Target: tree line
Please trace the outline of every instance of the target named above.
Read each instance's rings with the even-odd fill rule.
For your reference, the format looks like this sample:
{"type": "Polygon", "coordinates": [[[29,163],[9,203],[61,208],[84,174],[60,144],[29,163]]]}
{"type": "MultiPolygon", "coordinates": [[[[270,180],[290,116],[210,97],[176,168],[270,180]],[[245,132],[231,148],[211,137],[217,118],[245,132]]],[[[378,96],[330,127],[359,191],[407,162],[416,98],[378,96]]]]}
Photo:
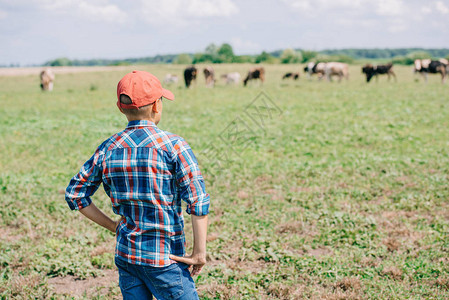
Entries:
{"type": "Polygon", "coordinates": [[[212,43],[206,47],[203,52],[160,55],[140,58],[112,59],[71,60],[67,58],[59,58],[46,62],[43,66],[103,66],[162,63],[163,64],[186,64],[209,63],[266,63],[273,64],[280,63],[284,64],[305,63],[311,61],[336,61],[348,63],[375,61],[390,61],[396,64],[410,65],[417,59],[432,58],[436,59],[443,58],[449,58],[449,49],[400,48],[394,49],[387,48],[383,49],[331,49],[319,51],[315,51],[291,48],[269,52],[263,51],[259,54],[255,55],[236,55],[231,45],[226,42],[219,46],[212,43]]]}

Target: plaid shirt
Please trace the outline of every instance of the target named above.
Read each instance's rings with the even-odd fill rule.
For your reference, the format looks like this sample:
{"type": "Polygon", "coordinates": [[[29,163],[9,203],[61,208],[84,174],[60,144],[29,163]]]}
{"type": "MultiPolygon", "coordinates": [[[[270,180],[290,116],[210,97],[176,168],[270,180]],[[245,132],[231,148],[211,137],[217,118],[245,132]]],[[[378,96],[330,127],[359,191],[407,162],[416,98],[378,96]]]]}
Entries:
{"type": "Polygon", "coordinates": [[[116,255],[133,264],[156,266],[167,266],[174,262],[168,258],[170,254],[181,256],[185,254],[184,222],[181,205],[181,199],[187,203],[187,213],[199,216],[208,214],[210,198],[206,192],[204,182],[195,157],[189,145],[181,137],[161,130],[152,122],[142,120],[130,122],[125,130],[112,136],[99,146],[92,157],[84,164],[79,173],[72,178],[66,190],[65,199],[72,210],[84,208],[91,204],[91,197],[102,182],[105,191],[111,200],[114,213],[126,217],[126,221],[121,222],[117,230],[116,255]]]}

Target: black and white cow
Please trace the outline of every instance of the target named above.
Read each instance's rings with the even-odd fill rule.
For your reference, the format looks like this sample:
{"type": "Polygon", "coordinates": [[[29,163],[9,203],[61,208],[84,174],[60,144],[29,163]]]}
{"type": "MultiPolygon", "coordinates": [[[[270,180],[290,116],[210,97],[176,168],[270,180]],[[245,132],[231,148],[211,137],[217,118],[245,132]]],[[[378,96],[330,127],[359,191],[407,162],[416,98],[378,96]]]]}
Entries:
{"type": "Polygon", "coordinates": [[[366,74],[366,81],[369,82],[374,77],[376,77],[376,82],[378,79],[378,75],[388,74],[388,80],[389,82],[391,76],[395,77],[395,81],[397,81],[396,75],[393,71],[393,64],[391,63],[386,64],[388,65],[379,65],[375,66],[371,64],[369,64],[365,65],[362,69],[362,73],[366,74]]]}
{"type": "Polygon", "coordinates": [[[323,78],[325,74],[325,70],[326,64],[322,62],[314,63],[316,62],[309,62],[304,69],[304,72],[307,73],[309,80],[313,74],[317,74],[319,77],[317,78],[321,79],[323,78]]]}
{"type": "Polygon", "coordinates": [[[433,74],[440,73],[442,78],[442,83],[444,83],[448,72],[448,67],[449,66],[444,63],[446,60],[442,61],[440,60],[422,59],[418,59],[414,61],[414,72],[417,73],[417,72],[422,74],[425,79],[426,83],[427,82],[429,73],[433,74]]]}

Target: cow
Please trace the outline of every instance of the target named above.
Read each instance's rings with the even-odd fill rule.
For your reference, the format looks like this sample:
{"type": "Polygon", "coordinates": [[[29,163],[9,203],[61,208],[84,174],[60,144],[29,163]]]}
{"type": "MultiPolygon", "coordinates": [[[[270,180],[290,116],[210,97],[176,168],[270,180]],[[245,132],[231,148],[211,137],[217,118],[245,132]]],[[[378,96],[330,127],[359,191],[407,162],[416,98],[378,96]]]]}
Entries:
{"type": "Polygon", "coordinates": [[[247,76],[244,80],[243,82],[244,86],[246,86],[249,80],[253,80],[260,79],[262,84],[264,84],[263,83],[265,79],[265,71],[263,67],[259,67],[251,69],[250,69],[247,76]]]}
{"type": "Polygon", "coordinates": [[[294,73],[288,72],[290,73],[286,73],[282,78],[283,80],[289,78],[293,78],[291,79],[297,80],[300,76],[300,74],[298,73],[294,73]]]}
{"type": "Polygon", "coordinates": [[[47,68],[40,72],[40,86],[43,91],[52,91],[53,89],[53,85],[55,77],[51,69],[47,68]]]}
{"type": "Polygon", "coordinates": [[[177,75],[167,74],[165,77],[163,82],[168,85],[173,84],[177,84],[178,82],[178,77],[177,75]]]}
{"type": "Polygon", "coordinates": [[[241,75],[237,72],[232,72],[230,73],[229,73],[221,75],[221,78],[225,79],[227,85],[234,84],[238,84],[240,81],[241,75]]]}
{"type": "Polygon", "coordinates": [[[214,70],[211,66],[207,66],[203,71],[205,77],[206,83],[206,87],[213,87],[215,82],[214,74],[214,70]]]}
{"type": "Polygon", "coordinates": [[[198,72],[195,66],[190,66],[184,70],[184,76],[185,84],[186,88],[189,88],[191,86],[192,82],[196,80],[197,72],[198,72]]]}
{"type": "Polygon", "coordinates": [[[393,71],[393,64],[391,63],[386,64],[388,65],[380,65],[374,66],[370,64],[365,65],[362,69],[362,73],[366,74],[366,81],[368,82],[375,76],[376,78],[376,82],[378,79],[378,75],[387,74],[388,76],[388,81],[390,81],[390,76],[392,76],[396,79],[394,80],[397,81],[396,75],[393,71]]]}
{"type": "Polygon", "coordinates": [[[336,75],[337,76],[339,77],[339,81],[340,83],[343,77],[347,80],[349,79],[348,65],[346,63],[336,62],[329,62],[325,64],[325,67],[324,72],[328,81],[332,81],[332,76],[336,75]]]}
{"type": "Polygon", "coordinates": [[[443,58],[444,59],[440,59],[438,60],[446,66],[446,76],[448,76],[449,74],[449,62],[448,60],[443,58]]]}
{"type": "Polygon", "coordinates": [[[317,74],[320,81],[324,76],[325,74],[325,69],[326,63],[320,62],[317,63],[313,62],[309,62],[304,69],[304,72],[308,74],[308,78],[311,79],[311,77],[313,74],[317,74]]]}
{"type": "Polygon", "coordinates": [[[433,74],[440,73],[442,78],[442,83],[446,82],[445,81],[448,70],[448,66],[443,62],[440,60],[422,59],[418,59],[414,61],[414,72],[416,73],[418,72],[422,74],[425,79],[426,83],[427,82],[429,73],[433,74]]]}

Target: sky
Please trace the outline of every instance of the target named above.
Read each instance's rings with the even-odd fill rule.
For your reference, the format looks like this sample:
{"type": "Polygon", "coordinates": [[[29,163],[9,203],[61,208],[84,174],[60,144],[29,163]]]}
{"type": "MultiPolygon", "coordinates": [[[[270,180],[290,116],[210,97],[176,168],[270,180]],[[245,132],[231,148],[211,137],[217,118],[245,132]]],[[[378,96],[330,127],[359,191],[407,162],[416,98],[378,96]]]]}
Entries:
{"type": "Polygon", "coordinates": [[[288,48],[298,48],[312,50],[352,48],[406,48],[411,47],[434,48],[449,48],[449,0],[246,0],[133,0],[129,1],[113,0],[0,0],[0,65],[18,64],[22,66],[38,64],[60,57],[72,59],[90,59],[99,58],[112,59],[145,57],[160,54],[169,54],[202,52],[211,43],[219,44],[230,43],[236,55],[251,54],[288,48]]]}

